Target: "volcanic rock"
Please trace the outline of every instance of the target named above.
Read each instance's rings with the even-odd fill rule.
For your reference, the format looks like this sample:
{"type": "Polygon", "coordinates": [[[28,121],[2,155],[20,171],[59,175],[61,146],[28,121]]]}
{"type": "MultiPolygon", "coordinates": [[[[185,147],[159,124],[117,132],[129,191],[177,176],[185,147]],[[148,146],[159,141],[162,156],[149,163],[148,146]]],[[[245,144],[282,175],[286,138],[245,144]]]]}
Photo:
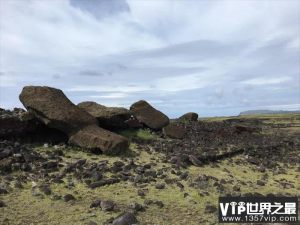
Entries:
{"type": "Polygon", "coordinates": [[[193,112],[188,112],[190,113],[187,113],[183,115],[178,119],[181,121],[197,121],[198,119],[198,114],[193,112]]]}
{"type": "Polygon", "coordinates": [[[113,201],[109,200],[104,200],[103,202],[102,200],[100,204],[102,211],[113,211],[115,204],[113,201]]]}
{"type": "Polygon", "coordinates": [[[20,100],[27,109],[29,111],[34,114],[37,119],[48,126],[65,132],[70,137],[69,142],[78,146],[90,149],[100,149],[106,154],[115,154],[127,149],[129,145],[128,140],[119,135],[105,130],[98,127],[98,122],[91,114],[73,104],[65,95],[61,90],[49,87],[31,86],[24,87],[20,96],[20,100]]]}
{"type": "Polygon", "coordinates": [[[67,202],[71,200],[74,200],[75,199],[73,195],[69,194],[66,194],[63,198],[65,202],[67,202]]]}
{"type": "Polygon", "coordinates": [[[186,130],[180,127],[172,125],[172,124],[169,125],[163,128],[163,131],[165,135],[171,138],[177,139],[181,139],[185,136],[186,132],[186,130]]]}
{"type": "Polygon", "coordinates": [[[22,112],[19,116],[20,120],[23,121],[29,121],[34,119],[34,114],[29,111],[25,111],[27,112],[22,112]]]}
{"type": "Polygon", "coordinates": [[[119,107],[107,107],[99,104],[95,102],[87,101],[85,102],[79,103],[78,106],[79,107],[85,110],[93,116],[97,118],[100,127],[107,129],[126,129],[127,127],[127,123],[126,125],[125,121],[131,118],[130,111],[125,108],[119,107]]]}
{"type": "Polygon", "coordinates": [[[12,164],[13,160],[11,159],[7,159],[9,158],[0,160],[0,171],[2,171],[6,172],[11,171],[12,167],[12,164]]]}
{"type": "Polygon", "coordinates": [[[205,209],[205,213],[213,213],[217,211],[217,208],[215,206],[207,205],[206,205],[205,209]]]}
{"type": "Polygon", "coordinates": [[[139,120],[131,118],[131,119],[125,121],[125,122],[129,128],[138,129],[143,127],[143,126],[139,121],[139,120]]]}
{"type": "Polygon", "coordinates": [[[8,118],[0,119],[0,138],[6,137],[17,136],[22,136],[27,134],[28,133],[33,133],[37,128],[37,124],[31,121],[30,122],[22,121],[19,118],[15,117],[13,118],[8,118]]]}
{"type": "Polygon", "coordinates": [[[133,225],[138,223],[138,222],[136,218],[133,213],[129,212],[125,212],[127,211],[124,212],[114,219],[113,224],[114,225],[133,225]]]}
{"type": "Polygon", "coordinates": [[[169,124],[169,119],[166,115],[152,107],[150,104],[143,100],[141,100],[131,105],[130,110],[131,112],[140,122],[153,130],[161,130],[161,129],[169,124]]]}

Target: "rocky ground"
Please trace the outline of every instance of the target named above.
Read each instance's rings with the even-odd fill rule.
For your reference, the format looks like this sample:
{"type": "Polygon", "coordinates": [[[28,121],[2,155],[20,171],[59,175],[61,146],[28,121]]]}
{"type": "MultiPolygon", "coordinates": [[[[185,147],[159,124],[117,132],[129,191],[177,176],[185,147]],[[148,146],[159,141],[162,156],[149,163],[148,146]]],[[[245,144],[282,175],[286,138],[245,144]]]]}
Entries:
{"type": "MultiPolygon", "coordinates": [[[[45,140],[36,142],[32,139],[2,138],[0,145],[0,224],[130,224],[216,224],[218,220],[217,213],[218,196],[300,196],[300,115],[294,114],[279,115],[251,116],[228,118],[206,118],[191,122],[172,121],[173,126],[183,128],[185,132],[183,140],[171,139],[162,132],[145,129],[134,130],[129,129],[118,133],[130,140],[130,148],[124,153],[114,156],[92,153],[85,148],[75,147],[56,139],[51,142],[45,140]]],[[[21,112],[16,110],[11,117],[21,112]]]]}

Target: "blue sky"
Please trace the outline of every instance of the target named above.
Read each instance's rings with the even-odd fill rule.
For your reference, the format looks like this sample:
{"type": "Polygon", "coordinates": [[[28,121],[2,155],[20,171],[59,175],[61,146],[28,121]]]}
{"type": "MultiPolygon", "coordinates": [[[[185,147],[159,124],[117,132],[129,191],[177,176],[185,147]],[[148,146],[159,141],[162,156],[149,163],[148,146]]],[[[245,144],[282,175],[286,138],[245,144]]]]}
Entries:
{"type": "Polygon", "coordinates": [[[76,104],[82,101],[94,101],[107,106],[117,106],[128,107],[136,101],[143,99],[173,118],[189,111],[195,111],[201,116],[220,116],[237,115],[241,110],[266,109],[300,110],[300,2],[296,0],[211,1],[125,0],[55,0],[51,1],[41,0],[0,0],[0,107],[4,108],[23,107],[18,98],[23,86],[30,85],[49,86],[59,88],[76,104]]]}

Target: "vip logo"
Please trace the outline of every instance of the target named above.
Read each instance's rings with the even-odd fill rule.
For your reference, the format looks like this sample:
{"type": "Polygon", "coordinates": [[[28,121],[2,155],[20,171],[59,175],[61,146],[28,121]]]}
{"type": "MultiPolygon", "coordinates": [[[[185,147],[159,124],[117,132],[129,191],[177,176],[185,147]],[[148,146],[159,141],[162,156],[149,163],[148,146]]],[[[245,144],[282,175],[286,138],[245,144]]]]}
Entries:
{"type": "Polygon", "coordinates": [[[296,197],[277,197],[273,198],[263,197],[256,197],[252,198],[242,197],[219,197],[219,222],[242,222],[249,223],[262,222],[260,223],[269,222],[287,222],[293,223],[298,221],[298,201],[296,197]]]}

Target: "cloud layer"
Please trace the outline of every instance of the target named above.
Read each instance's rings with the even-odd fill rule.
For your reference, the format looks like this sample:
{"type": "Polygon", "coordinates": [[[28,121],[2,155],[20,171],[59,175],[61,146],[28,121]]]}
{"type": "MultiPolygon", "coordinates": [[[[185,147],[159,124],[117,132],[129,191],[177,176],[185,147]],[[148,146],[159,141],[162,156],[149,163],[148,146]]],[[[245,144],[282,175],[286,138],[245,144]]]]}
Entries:
{"type": "Polygon", "coordinates": [[[237,115],[241,110],[260,109],[287,109],[294,110],[300,108],[300,1],[164,1],[86,0],[84,5],[80,0],[43,1],[31,0],[21,1],[0,1],[0,26],[1,30],[0,47],[0,106],[6,109],[21,105],[17,97],[25,85],[45,85],[62,89],[74,103],[90,100],[109,106],[121,106],[128,107],[137,100],[145,99],[171,117],[177,117],[187,111],[196,111],[201,116],[237,115]]]}

